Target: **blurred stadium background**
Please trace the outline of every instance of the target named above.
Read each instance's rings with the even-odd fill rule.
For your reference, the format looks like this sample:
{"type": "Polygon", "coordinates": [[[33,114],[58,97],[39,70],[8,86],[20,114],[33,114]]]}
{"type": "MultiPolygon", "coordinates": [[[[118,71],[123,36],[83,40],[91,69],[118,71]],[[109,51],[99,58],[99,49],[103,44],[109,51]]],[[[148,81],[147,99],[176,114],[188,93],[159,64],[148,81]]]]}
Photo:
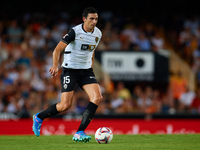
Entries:
{"type": "MultiPolygon", "coordinates": [[[[86,1],[80,1],[76,2],[68,1],[45,1],[28,1],[23,0],[19,1],[2,1],[0,8],[0,101],[0,134],[9,134],[10,129],[8,123],[20,128],[17,134],[30,134],[32,125],[30,119],[34,113],[44,110],[52,104],[60,101],[60,80],[59,76],[55,79],[51,79],[48,70],[52,64],[52,53],[55,47],[63,35],[65,35],[70,28],[82,22],[81,13],[85,7],[92,6],[98,10],[99,14],[99,21],[97,26],[101,29],[103,36],[99,45],[95,53],[96,56],[94,69],[97,78],[101,87],[104,100],[99,106],[94,121],[108,118],[112,120],[126,118],[129,122],[125,122],[126,126],[130,125],[130,128],[123,132],[119,131],[120,129],[116,127],[119,133],[139,133],[138,128],[144,127],[145,130],[151,130],[146,127],[153,123],[153,133],[158,131],[154,129],[165,130],[165,133],[173,133],[171,128],[175,128],[184,134],[186,130],[192,131],[190,133],[200,132],[197,128],[199,125],[200,109],[200,18],[198,5],[191,1],[159,1],[135,0],[131,1],[125,0],[123,2],[86,1]],[[21,127],[20,120],[27,121],[28,126],[27,130],[21,127]],[[166,119],[162,129],[155,125],[162,123],[164,118],[166,119]],[[193,126],[184,124],[189,121],[194,121],[193,126]],[[182,122],[172,124],[174,118],[182,122]],[[150,124],[145,124],[148,119],[150,124]],[[128,130],[135,130],[131,132],[128,130]]],[[[88,102],[88,96],[77,86],[72,107],[67,111],[54,117],[67,119],[72,124],[71,120],[80,118],[88,102]]],[[[55,128],[63,129],[61,119],[58,121],[61,125],[56,124],[55,128]]],[[[50,134],[50,129],[42,134],[50,134]]],[[[107,123],[112,127],[111,122],[107,123]]],[[[123,123],[119,125],[123,128],[123,123]]],[[[91,128],[96,129],[92,125],[91,128]]]]}

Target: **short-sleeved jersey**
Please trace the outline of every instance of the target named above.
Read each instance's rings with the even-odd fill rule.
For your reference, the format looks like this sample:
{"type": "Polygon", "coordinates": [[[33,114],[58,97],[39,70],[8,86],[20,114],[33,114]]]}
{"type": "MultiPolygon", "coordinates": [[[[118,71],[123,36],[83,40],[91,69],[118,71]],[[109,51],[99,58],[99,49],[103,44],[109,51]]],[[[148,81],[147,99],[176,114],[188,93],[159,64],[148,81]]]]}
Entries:
{"type": "Polygon", "coordinates": [[[86,69],[91,68],[92,64],[92,59],[94,50],[95,50],[98,45],[102,35],[101,31],[96,27],[94,28],[93,32],[86,32],[83,28],[83,24],[79,24],[70,30],[61,40],[67,44],[68,44],[65,49],[64,54],[64,60],[62,64],[62,67],[66,68],[79,69],[86,69]]]}

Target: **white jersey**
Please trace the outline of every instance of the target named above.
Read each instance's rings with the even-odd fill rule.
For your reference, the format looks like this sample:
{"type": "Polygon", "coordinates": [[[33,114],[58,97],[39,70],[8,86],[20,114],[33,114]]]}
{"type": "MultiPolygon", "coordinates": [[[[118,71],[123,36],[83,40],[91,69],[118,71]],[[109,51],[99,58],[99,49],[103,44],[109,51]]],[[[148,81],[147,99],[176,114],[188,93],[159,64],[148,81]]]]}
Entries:
{"type": "Polygon", "coordinates": [[[96,27],[95,27],[93,32],[86,32],[83,28],[83,24],[79,24],[73,28],[60,40],[68,44],[65,49],[64,58],[64,60],[62,64],[62,67],[66,68],[79,69],[86,69],[91,68],[92,64],[92,59],[94,51],[98,45],[102,35],[101,31],[96,27]]]}

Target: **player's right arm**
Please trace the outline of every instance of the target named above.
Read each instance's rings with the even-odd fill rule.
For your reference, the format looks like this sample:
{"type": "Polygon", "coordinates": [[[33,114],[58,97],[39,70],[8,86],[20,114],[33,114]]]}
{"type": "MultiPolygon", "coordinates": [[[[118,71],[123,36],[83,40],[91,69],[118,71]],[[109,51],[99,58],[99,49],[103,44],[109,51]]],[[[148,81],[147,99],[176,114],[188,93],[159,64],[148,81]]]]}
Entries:
{"type": "Polygon", "coordinates": [[[53,65],[49,70],[50,74],[51,72],[52,78],[56,76],[58,73],[58,66],[61,52],[64,50],[67,45],[67,44],[61,41],[60,41],[56,47],[53,52],[53,65]]]}
{"type": "Polygon", "coordinates": [[[50,74],[51,72],[52,78],[56,76],[58,73],[58,67],[60,55],[61,53],[66,47],[70,42],[75,40],[75,32],[72,28],[71,30],[69,30],[68,34],[65,35],[61,40],[56,47],[53,52],[53,65],[49,70],[50,74]]]}

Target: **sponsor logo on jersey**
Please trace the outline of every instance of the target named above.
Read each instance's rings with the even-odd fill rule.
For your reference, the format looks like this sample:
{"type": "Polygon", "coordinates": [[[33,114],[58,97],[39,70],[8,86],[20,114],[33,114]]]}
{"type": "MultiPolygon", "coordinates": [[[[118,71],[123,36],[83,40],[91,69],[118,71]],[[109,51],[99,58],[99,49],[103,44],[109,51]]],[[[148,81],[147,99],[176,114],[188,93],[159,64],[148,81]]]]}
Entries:
{"type": "Polygon", "coordinates": [[[95,49],[96,45],[94,45],[82,44],[81,49],[84,50],[90,50],[91,51],[95,49]]]}

